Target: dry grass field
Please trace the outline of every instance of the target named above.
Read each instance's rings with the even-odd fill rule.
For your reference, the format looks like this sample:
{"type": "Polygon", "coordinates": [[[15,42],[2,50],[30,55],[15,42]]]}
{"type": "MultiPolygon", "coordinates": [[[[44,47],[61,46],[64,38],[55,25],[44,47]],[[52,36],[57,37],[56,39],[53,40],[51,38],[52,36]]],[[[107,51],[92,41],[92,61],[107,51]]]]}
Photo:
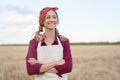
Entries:
{"type": "MultiPolygon", "coordinates": [[[[68,74],[69,80],[120,80],[120,45],[81,45],[79,46],[71,46],[73,61],[73,70],[72,72],[68,74]]],[[[0,46],[0,80],[33,80],[33,76],[28,76],[26,71],[25,58],[27,51],[28,46],[0,46]]]]}

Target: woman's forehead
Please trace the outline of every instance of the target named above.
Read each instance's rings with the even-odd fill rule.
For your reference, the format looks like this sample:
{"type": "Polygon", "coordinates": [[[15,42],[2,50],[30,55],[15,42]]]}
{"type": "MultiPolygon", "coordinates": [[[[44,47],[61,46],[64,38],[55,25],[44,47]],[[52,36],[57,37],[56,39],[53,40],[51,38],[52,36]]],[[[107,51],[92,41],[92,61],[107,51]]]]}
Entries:
{"type": "Polygon", "coordinates": [[[51,10],[49,10],[46,15],[56,15],[55,11],[51,10]]]}

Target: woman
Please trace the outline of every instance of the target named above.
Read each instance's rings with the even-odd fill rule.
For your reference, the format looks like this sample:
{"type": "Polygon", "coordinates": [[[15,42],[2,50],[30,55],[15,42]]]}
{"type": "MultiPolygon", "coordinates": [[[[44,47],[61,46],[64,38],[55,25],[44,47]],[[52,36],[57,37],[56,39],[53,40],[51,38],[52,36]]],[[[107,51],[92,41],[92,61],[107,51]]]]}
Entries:
{"type": "Polygon", "coordinates": [[[66,73],[67,73],[71,72],[72,68],[72,59],[70,46],[69,39],[60,35],[56,27],[59,22],[58,15],[55,11],[59,9],[56,7],[47,7],[40,11],[40,13],[39,22],[40,26],[38,31],[37,31],[35,36],[34,39],[30,40],[28,52],[26,57],[26,61],[27,71],[29,75],[35,75],[35,80],[68,80],[67,77],[66,73]],[[42,32],[44,27],[44,31],[45,30],[43,34],[39,33],[42,32]]]}

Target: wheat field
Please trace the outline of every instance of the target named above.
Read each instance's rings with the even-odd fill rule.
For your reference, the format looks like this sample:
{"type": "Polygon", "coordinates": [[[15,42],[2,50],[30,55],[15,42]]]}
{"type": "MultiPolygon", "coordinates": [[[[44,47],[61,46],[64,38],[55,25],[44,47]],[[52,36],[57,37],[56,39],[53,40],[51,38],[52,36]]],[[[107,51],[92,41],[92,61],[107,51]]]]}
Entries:
{"type": "MultiPolygon", "coordinates": [[[[73,61],[73,68],[72,72],[68,74],[68,76],[69,80],[120,80],[120,45],[81,45],[79,46],[71,46],[72,55],[73,61]]],[[[0,80],[33,80],[33,77],[35,76],[29,76],[26,71],[25,58],[25,57],[27,53],[28,46],[0,46],[0,80]]]]}

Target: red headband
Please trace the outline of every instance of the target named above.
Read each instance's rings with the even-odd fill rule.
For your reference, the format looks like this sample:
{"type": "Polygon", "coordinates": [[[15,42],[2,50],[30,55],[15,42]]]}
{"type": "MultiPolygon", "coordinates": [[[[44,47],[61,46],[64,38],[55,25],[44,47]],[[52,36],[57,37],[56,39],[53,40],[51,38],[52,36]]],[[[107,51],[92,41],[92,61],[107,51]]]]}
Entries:
{"type": "Polygon", "coordinates": [[[45,7],[47,8],[43,8],[40,12],[40,18],[39,16],[40,24],[41,24],[43,19],[44,13],[45,15],[47,11],[48,12],[50,10],[54,10],[55,11],[59,9],[56,7],[45,7]]]}

